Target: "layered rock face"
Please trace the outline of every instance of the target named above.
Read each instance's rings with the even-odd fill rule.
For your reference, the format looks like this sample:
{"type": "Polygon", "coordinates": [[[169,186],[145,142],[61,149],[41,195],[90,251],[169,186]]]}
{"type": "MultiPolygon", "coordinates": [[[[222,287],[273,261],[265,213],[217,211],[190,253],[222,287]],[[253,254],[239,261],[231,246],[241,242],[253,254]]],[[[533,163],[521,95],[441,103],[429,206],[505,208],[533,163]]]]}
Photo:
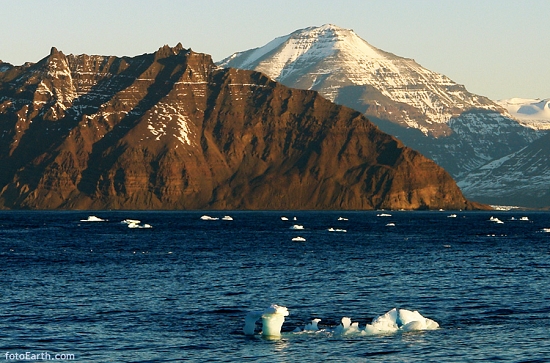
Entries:
{"type": "MultiPolygon", "coordinates": [[[[550,111],[548,100],[506,100],[498,104],[485,97],[468,92],[466,88],[445,76],[422,67],[412,59],[400,57],[377,48],[362,39],[351,30],[327,24],[322,26],[305,28],[275,39],[261,47],[236,53],[217,63],[223,66],[260,71],[290,87],[315,90],[330,100],[362,112],[383,131],[397,137],[406,145],[411,147],[435,161],[452,175],[460,183],[469,183],[480,174],[477,169],[513,154],[526,147],[545,134],[544,130],[550,129],[550,111]]],[[[493,194],[493,188],[481,188],[472,193],[471,189],[463,189],[466,196],[481,201],[491,200],[498,204],[512,203],[504,196],[517,191],[512,182],[501,186],[512,189],[505,193],[493,194]]],[[[530,193],[526,193],[521,197],[514,198],[523,206],[538,205],[540,201],[530,193]]],[[[542,168],[531,173],[544,178],[546,171],[542,168]]],[[[512,181],[514,175],[507,175],[507,179],[512,181]]],[[[529,190],[529,181],[523,190],[529,190]]]]}
{"type": "Polygon", "coordinates": [[[358,112],[332,103],[312,91],[290,89],[257,72],[216,67],[209,56],[184,49],[179,43],[175,48],[166,46],[153,53],[135,57],[67,56],[53,48],[50,55],[37,63],[15,67],[4,63],[0,64],[0,202],[1,208],[64,209],[267,209],[471,209],[485,207],[467,201],[448,173],[431,161],[382,132],[358,112]]]}

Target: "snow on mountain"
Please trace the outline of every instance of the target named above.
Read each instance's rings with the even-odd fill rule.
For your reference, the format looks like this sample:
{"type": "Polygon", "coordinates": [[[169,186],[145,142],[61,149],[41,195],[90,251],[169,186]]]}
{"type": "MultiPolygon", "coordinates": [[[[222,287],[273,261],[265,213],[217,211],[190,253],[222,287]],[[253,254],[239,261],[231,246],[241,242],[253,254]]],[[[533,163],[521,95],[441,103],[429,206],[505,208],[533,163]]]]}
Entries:
{"type": "Polygon", "coordinates": [[[473,108],[500,110],[500,107],[487,98],[469,93],[465,88],[443,75],[424,68],[412,59],[400,57],[372,46],[351,30],[341,28],[331,24],[321,26],[305,28],[274,40],[262,47],[235,54],[219,62],[219,66],[258,70],[286,85],[299,88],[317,90],[328,99],[342,103],[343,89],[352,86],[372,86],[380,95],[396,102],[414,107],[417,112],[409,112],[402,120],[407,126],[417,128],[426,134],[432,131],[430,125],[434,123],[446,123],[454,116],[473,108]]]}
{"type": "Polygon", "coordinates": [[[547,134],[520,150],[488,163],[469,173],[465,177],[458,179],[458,184],[466,196],[485,203],[515,205],[524,207],[539,208],[550,206],[550,192],[548,188],[550,184],[550,146],[550,134],[547,134]]]}
{"type": "Polygon", "coordinates": [[[499,100],[495,102],[504,108],[521,124],[528,127],[539,130],[546,130],[550,129],[550,98],[546,99],[534,99],[513,98],[509,99],[499,100]]]}
{"type": "MultiPolygon", "coordinates": [[[[526,179],[512,168],[498,168],[499,178],[490,178],[484,165],[507,165],[502,158],[517,159],[511,157],[538,139],[550,128],[550,115],[549,100],[504,100],[497,103],[485,97],[468,92],[465,87],[438,73],[422,67],[412,59],[401,57],[374,47],[350,30],[328,24],[318,27],[309,27],[275,39],[264,46],[235,54],[219,62],[219,66],[257,70],[290,87],[315,90],[328,99],[362,112],[383,131],[397,137],[406,144],[434,160],[462,184],[468,197],[493,204],[505,204],[516,188],[512,180],[522,180],[527,191],[538,177],[545,179],[543,167],[537,175],[536,169],[530,168],[531,179],[526,179]]],[[[524,164],[538,165],[537,153],[529,153],[522,159],[524,164]]],[[[522,205],[535,204],[537,196],[519,193],[524,197],[522,205]]]]}

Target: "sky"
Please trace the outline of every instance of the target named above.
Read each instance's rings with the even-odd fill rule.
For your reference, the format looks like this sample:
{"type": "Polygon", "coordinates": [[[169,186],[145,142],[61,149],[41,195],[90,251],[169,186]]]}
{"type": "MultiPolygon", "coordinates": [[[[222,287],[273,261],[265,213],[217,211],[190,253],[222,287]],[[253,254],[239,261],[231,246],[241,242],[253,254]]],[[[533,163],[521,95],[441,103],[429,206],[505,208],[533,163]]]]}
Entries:
{"type": "Polygon", "coordinates": [[[446,75],[472,92],[495,100],[514,97],[529,98],[550,98],[550,0],[313,0],[243,0],[239,1],[219,0],[186,1],[179,0],[0,0],[0,60],[19,66],[26,62],[36,62],[48,55],[52,46],[67,54],[90,54],[128,56],[152,53],[165,44],[175,46],[179,41],[186,48],[212,55],[215,62],[237,52],[262,46],[275,38],[303,28],[331,23],[344,28],[353,29],[355,33],[375,47],[402,57],[412,58],[426,68],[446,75]]]}

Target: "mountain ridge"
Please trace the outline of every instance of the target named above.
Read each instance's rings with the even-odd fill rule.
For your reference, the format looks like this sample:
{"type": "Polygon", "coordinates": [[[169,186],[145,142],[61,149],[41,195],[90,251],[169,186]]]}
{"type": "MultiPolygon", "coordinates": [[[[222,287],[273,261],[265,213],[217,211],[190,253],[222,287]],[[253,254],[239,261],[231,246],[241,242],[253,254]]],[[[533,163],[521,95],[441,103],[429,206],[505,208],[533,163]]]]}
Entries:
{"type": "MultiPolygon", "coordinates": [[[[410,58],[404,58],[374,47],[350,30],[327,24],[322,26],[300,29],[269,43],[269,52],[264,51],[266,46],[234,54],[216,63],[221,66],[259,70],[290,87],[316,90],[329,99],[357,110],[364,114],[384,132],[394,135],[408,146],[419,151],[446,169],[459,182],[477,169],[489,163],[521,150],[545,134],[542,120],[535,128],[534,123],[524,122],[513,117],[506,104],[500,104],[485,97],[468,92],[464,86],[456,83],[444,75],[425,69],[410,58]]],[[[465,192],[468,197],[489,197],[481,190],[470,196],[468,188],[465,192]]],[[[527,194],[525,203],[535,202],[527,194]]],[[[498,204],[505,204],[506,200],[500,200],[498,204]]]]}
{"type": "Polygon", "coordinates": [[[483,209],[488,207],[466,200],[449,174],[432,162],[392,137],[383,133],[357,111],[329,102],[314,91],[291,89],[273,81],[259,72],[217,68],[209,55],[194,52],[179,45],[174,47],[164,46],[154,53],[131,57],[65,55],[55,48],[41,61],[10,68],[0,74],[0,162],[5,170],[0,177],[0,207],[11,209],[412,209],[483,209]]]}

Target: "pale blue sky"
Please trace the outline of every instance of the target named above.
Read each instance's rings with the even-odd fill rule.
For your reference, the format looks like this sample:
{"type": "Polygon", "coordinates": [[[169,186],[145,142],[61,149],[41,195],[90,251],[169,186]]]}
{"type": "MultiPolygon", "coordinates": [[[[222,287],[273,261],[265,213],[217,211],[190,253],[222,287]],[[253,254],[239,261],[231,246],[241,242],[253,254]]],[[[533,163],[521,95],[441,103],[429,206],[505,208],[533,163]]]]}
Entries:
{"type": "Polygon", "coordinates": [[[397,55],[414,59],[424,67],[445,74],[471,91],[495,99],[515,97],[534,98],[550,98],[550,0],[345,0],[341,1],[259,0],[228,1],[127,0],[0,0],[0,60],[18,65],[28,61],[35,62],[48,55],[51,47],[55,46],[66,54],[136,55],[153,52],[165,44],[173,46],[180,42],[187,48],[210,54],[217,61],[235,52],[261,46],[278,36],[285,35],[297,29],[329,23],[354,30],[358,35],[374,46],[397,55]]]}

